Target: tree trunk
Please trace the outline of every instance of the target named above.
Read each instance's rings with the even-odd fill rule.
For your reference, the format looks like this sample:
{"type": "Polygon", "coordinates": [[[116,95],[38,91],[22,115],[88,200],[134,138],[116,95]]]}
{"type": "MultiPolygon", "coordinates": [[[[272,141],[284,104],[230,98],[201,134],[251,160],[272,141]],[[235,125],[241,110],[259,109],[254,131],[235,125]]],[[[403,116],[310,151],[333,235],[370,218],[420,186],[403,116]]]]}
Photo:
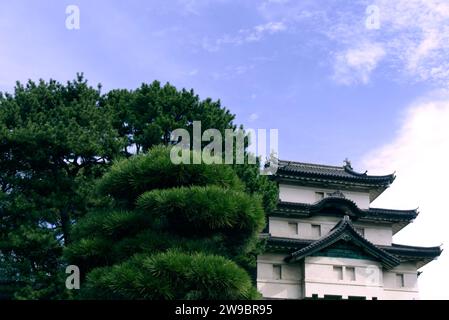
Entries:
{"type": "Polygon", "coordinates": [[[70,218],[69,208],[67,207],[60,211],[61,224],[62,234],[63,232],[64,245],[67,246],[70,242],[70,231],[71,227],[70,218]]]}

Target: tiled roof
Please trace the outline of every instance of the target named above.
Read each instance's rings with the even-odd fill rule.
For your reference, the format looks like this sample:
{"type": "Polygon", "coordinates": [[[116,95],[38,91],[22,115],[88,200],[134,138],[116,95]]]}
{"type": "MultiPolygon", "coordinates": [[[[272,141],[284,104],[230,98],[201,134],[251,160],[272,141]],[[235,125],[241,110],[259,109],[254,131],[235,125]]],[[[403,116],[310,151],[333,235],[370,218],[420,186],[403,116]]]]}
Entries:
{"type": "MultiPolygon", "coordinates": [[[[392,246],[375,245],[379,248],[390,254],[395,256],[403,262],[408,261],[418,261],[418,267],[421,267],[441,255],[442,250],[439,246],[433,247],[426,247],[410,246],[395,244],[390,245],[392,246]]],[[[318,240],[295,239],[289,238],[267,236],[267,246],[269,249],[281,252],[286,252],[290,254],[309,246],[318,240]]]]}
{"type": "Polygon", "coordinates": [[[399,221],[409,221],[415,219],[418,215],[417,209],[405,210],[384,209],[382,208],[370,208],[366,210],[362,210],[367,213],[366,214],[365,218],[370,219],[370,218],[378,220],[399,221]]]}
{"type": "Polygon", "coordinates": [[[431,247],[422,247],[410,246],[397,244],[393,244],[390,246],[378,246],[401,259],[401,261],[418,261],[417,267],[420,268],[437,257],[441,255],[442,250],[439,246],[431,247]]]}
{"type": "Polygon", "coordinates": [[[362,236],[355,230],[349,217],[350,216],[345,216],[331,231],[329,234],[311,243],[307,246],[296,251],[288,255],[285,259],[288,262],[292,262],[300,260],[333,244],[340,240],[352,242],[364,249],[369,254],[379,260],[385,268],[390,269],[400,264],[401,261],[398,258],[373,244],[362,236]]]}
{"type": "Polygon", "coordinates": [[[348,199],[328,197],[314,204],[286,202],[280,201],[277,206],[269,215],[271,216],[294,217],[307,217],[322,212],[324,212],[328,214],[333,212],[337,214],[348,215],[364,220],[385,221],[393,222],[404,221],[410,221],[416,218],[418,214],[417,209],[407,210],[397,210],[377,208],[361,209],[352,201],[348,199]]]}
{"type": "Polygon", "coordinates": [[[278,168],[276,176],[282,178],[303,179],[312,178],[320,180],[336,180],[350,182],[356,182],[362,184],[377,186],[389,186],[394,180],[396,175],[392,174],[381,176],[368,175],[367,172],[361,173],[356,172],[347,164],[343,166],[333,166],[298,162],[282,160],[278,160],[278,168]]]}

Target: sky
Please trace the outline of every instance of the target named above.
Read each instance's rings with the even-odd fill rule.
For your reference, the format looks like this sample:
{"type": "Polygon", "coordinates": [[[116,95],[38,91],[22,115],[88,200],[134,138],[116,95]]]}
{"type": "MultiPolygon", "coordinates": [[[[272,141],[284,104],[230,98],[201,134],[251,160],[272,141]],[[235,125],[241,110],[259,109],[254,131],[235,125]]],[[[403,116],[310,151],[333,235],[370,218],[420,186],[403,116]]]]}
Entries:
{"type": "MultiPolygon", "coordinates": [[[[279,129],[279,157],[283,159],[339,165],[348,157],[356,170],[373,174],[387,174],[396,171],[397,178],[393,185],[371,205],[379,207],[406,209],[419,207],[420,214],[414,222],[395,236],[395,242],[416,245],[431,246],[449,243],[449,215],[446,211],[449,152],[449,1],[443,0],[180,0],[75,1],[47,0],[34,1],[18,0],[12,1],[0,0],[0,91],[12,92],[15,82],[52,78],[63,82],[73,79],[77,72],[83,72],[91,85],[102,84],[103,92],[116,88],[137,88],[141,83],[156,80],[168,82],[180,88],[192,88],[203,98],[220,99],[223,105],[236,115],[236,122],[248,128],[279,129]],[[79,11],[79,26],[74,21],[74,12],[66,9],[74,5],[79,11]]],[[[424,267],[419,281],[422,299],[449,299],[449,253],[444,251],[440,258],[424,267]]]]}

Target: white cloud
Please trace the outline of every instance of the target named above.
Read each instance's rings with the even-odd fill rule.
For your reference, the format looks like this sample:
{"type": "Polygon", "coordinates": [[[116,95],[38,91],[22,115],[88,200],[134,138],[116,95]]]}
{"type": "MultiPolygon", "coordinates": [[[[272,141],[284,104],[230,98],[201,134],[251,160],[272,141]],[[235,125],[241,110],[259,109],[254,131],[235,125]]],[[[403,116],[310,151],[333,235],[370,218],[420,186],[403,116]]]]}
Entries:
{"type": "Polygon", "coordinates": [[[249,117],[249,122],[253,122],[257,120],[259,117],[260,116],[256,113],[252,113],[249,117]]]}
{"type": "Polygon", "coordinates": [[[353,22],[349,19],[340,24],[339,34],[333,33],[334,39],[342,44],[348,50],[356,48],[362,42],[373,41],[382,45],[385,50],[386,54],[383,60],[390,66],[393,72],[397,72],[404,78],[413,82],[422,81],[429,81],[437,85],[449,85],[449,2],[445,0],[376,0],[371,3],[379,8],[380,30],[368,30],[361,24],[355,27],[353,22]]]}
{"type": "Polygon", "coordinates": [[[190,71],[186,74],[189,76],[194,76],[198,74],[199,72],[199,70],[198,69],[194,69],[190,71]]]}
{"type": "MultiPolygon", "coordinates": [[[[420,214],[415,222],[403,229],[395,238],[395,242],[423,246],[433,246],[442,244],[449,245],[449,216],[447,212],[447,204],[449,173],[448,167],[449,161],[449,97],[441,97],[437,99],[429,100],[423,99],[417,102],[410,107],[404,117],[401,127],[393,141],[366,155],[364,162],[370,173],[385,174],[396,170],[397,178],[391,187],[372,204],[375,206],[389,208],[407,209],[419,207],[420,214]]],[[[449,284],[449,253],[446,249],[437,261],[432,262],[423,268],[424,273],[420,277],[419,282],[422,299],[449,299],[447,288],[449,284]]]]}
{"type": "Polygon", "coordinates": [[[343,70],[343,74],[354,71],[354,66],[346,56],[352,52],[360,52],[366,44],[373,43],[383,48],[385,55],[374,64],[363,63],[362,72],[358,74],[359,68],[355,68],[357,72],[355,79],[334,77],[340,84],[368,83],[371,75],[380,65],[384,65],[393,77],[413,82],[424,81],[439,85],[449,85],[449,0],[358,0],[345,3],[337,0],[321,1],[264,1],[258,6],[258,11],[261,16],[269,21],[282,21],[291,33],[303,34],[307,39],[317,39],[308,33],[324,35],[321,45],[325,48],[332,47],[336,49],[328,56],[335,71],[343,70]],[[366,13],[366,7],[376,5],[379,9],[380,29],[370,29],[366,28],[366,22],[370,17],[370,13],[366,13]]]}
{"type": "Polygon", "coordinates": [[[374,3],[380,7],[380,16],[382,23],[380,33],[384,32],[388,36],[384,40],[391,50],[393,57],[402,63],[405,72],[408,76],[415,77],[417,81],[429,80],[447,85],[449,82],[449,54],[449,2],[446,0],[398,0],[394,1],[382,0],[378,0],[374,3]]]}
{"type": "MultiPolygon", "coordinates": [[[[445,0],[374,0],[368,4],[379,7],[380,29],[376,30],[367,29],[364,23],[368,17],[363,15],[358,16],[353,13],[337,15],[322,27],[322,32],[327,35],[329,39],[336,42],[341,49],[335,56],[335,69],[346,68],[353,72],[353,66],[348,59],[344,60],[341,56],[348,52],[357,51],[366,43],[375,43],[383,48],[382,61],[391,68],[390,72],[397,73],[403,78],[413,82],[422,81],[429,81],[437,85],[449,85],[449,2],[445,0]]],[[[381,61],[377,59],[376,63],[366,63],[362,69],[362,74],[358,73],[358,77],[364,83],[368,82],[370,74],[374,71],[381,61]]],[[[343,78],[342,84],[352,84],[358,81],[343,78]]],[[[367,1],[360,1],[359,6],[367,5],[367,1]]],[[[376,54],[372,55],[375,61],[376,54]]]]}
{"type": "Polygon", "coordinates": [[[251,28],[245,29],[241,29],[234,35],[226,34],[215,40],[211,40],[207,37],[203,39],[202,44],[203,49],[211,52],[215,52],[219,50],[223,45],[241,45],[247,43],[256,42],[261,41],[264,37],[285,31],[287,27],[285,23],[281,21],[271,21],[264,24],[257,25],[251,28]]]}
{"type": "Polygon", "coordinates": [[[239,76],[241,76],[245,74],[256,67],[253,63],[248,65],[235,65],[237,66],[232,65],[226,66],[223,71],[219,72],[215,72],[211,73],[212,77],[216,80],[229,80],[239,76]]]}
{"type": "Polygon", "coordinates": [[[268,22],[268,23],[260,25],[255,26],[252,30],[241,30],[240,33],[245,34],[246,34],[245,38],[244,38],[246,42],[258,41],[262,39],[265,34],[273,34],[284,31],[287,29],[286,25],[282,22],[268,22]]]}
{"type": "Polygon", "coordinates": [[[178,0],[177,3],[177,7],[180,8],[182,13],[186,15],[193,15],[197,16],[201,15],[201,11],[205,8],[211,4],[218,2],[224,2],[227,0],[213,0],[215,1],[207,0],[178,0]]]}
{"type": "Polygon", "coordinates": [[[380,44],[370,43],[366,43],[356,48],[351,48],[336,54],[336,58],[334,66],[334,79],[339,83],[347,85],[355,83],[359,83],[368,84],[371,72],[375,69],[379,62],[385,55],[385,50],[380,44]]]}

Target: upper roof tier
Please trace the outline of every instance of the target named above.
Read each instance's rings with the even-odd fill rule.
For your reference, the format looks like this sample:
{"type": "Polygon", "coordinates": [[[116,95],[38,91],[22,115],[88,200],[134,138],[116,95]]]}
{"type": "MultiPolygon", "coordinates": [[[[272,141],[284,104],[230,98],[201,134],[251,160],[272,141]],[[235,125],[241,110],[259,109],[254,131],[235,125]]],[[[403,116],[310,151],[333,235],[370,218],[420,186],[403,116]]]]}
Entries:
{"type": "Polygon", "coordinates": [[[375,175],[368,175],[367,172],[361,173],[354,171],[349,161],[345,161],[345,165],[341,166],[335,166],[297,162],[284,160],[278,160],[278,169],[274,177],[278,180],[309,185],[320,185],[324,184],[342,187],[366,190],[370,192],[370,201],[372,201],[391,185],[395,178],[395,173],[391,174],[379,176],[375,175]]]}

